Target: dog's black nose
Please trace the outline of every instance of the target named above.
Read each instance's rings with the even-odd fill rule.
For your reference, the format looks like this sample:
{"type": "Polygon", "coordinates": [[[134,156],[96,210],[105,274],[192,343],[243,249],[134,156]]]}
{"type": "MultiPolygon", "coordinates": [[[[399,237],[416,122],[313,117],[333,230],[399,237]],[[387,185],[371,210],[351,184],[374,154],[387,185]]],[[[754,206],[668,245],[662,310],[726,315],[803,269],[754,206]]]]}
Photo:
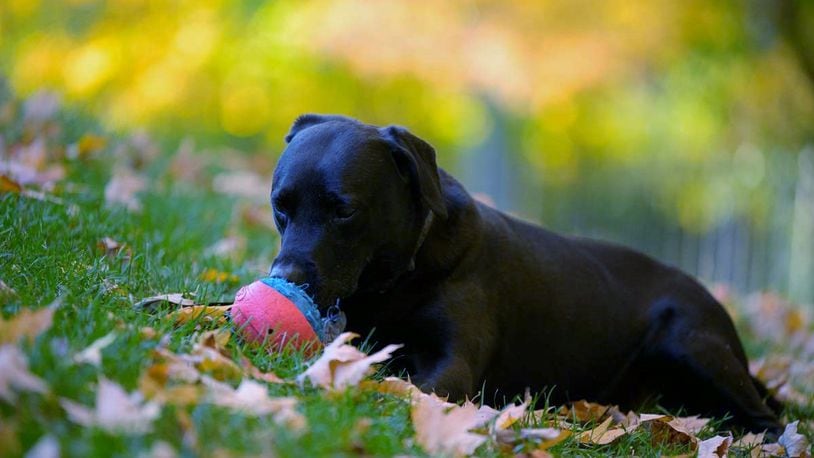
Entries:
{"type": "Polygon", "coordinates": [[[297,265],[292,263],[275,263],[270,272],[270,276],[282,278],[294,284],[302,286],[308,282],[306,271],[297,265]]]}

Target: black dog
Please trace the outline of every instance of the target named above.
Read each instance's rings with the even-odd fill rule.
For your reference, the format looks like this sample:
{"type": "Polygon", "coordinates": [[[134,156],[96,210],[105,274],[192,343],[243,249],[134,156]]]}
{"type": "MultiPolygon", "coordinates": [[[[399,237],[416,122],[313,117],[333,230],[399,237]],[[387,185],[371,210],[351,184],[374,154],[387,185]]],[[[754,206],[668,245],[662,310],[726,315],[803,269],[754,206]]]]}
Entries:
{"type": "Polygon", "coordinates": [[[348,318],[348,330],[373,337],[379,344],[404,343],[402,357],[395,359],[420,387],[459,399],[476,395],[481,390],[506,396],[550,388],[553,403],[583,399],[635,408],[656,397],[666,407],[684,407],[691,413],[732,416],[733,422],[750,430],[777,433],[782,429],[775,412],[780,406],[769,396],[765,405],[766,389],[750,376],[744,352],[729,315],[694,278],[634,251],[602,242],[562,236],[511,217],[473,200],[458,182],[436,166],[434,148],[401,127],[378,128],[341,116],[304,115],[297,119],[286,138],[288,144],[274,172],[271,199],[283,245],[271,273],[307,287],[322,310],[338,302],[348,318]]]}

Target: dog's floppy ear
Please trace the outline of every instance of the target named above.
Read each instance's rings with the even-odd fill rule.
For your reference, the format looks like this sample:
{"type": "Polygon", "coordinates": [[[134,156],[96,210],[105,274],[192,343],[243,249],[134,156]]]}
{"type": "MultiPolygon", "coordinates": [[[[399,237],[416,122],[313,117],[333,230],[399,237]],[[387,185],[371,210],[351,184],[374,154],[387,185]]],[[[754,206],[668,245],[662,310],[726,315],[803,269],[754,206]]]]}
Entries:
{"type": "Polygon", "coordinates": [[[341,121],[356,122],[355,120],[343,116],[337,115],[304,114],[303,114],[298,117],[293,124],[285,138],[285,142],[288,143],[301,131],[309,127],[331,121],[341,121]]]}
{"type": "Polygon", "coordinates": [[[448,216],[443,196],[436,160],[436,155],[433,147],[404,128],[399,126],[389,126],[380,129],[383,136],[392,146],[393,156],[400,173],[409,179],[425,204],[431,209],[436,216],[444,219],[448,216]]]}

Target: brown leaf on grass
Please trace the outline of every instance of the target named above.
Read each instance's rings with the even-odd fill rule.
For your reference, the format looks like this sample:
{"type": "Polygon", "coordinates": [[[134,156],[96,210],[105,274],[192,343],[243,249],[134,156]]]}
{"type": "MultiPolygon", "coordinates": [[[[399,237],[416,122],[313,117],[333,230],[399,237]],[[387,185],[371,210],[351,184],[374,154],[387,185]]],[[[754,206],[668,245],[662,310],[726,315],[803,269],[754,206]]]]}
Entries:
{"type": "Polygon", "coordinates": [[[644,425],[648,425],[651,429],[662,436],[668,437],[670,432],[674,432],[673,428],[666,423],[673,419],[664,415],[654,414],[644,414],[638,415],[631,413],[618,419],[613,416],[608,416],[602,423],[590,430],[582,432],[577,438],[580,442],[602,445],[608,444],[644,425]],[[614,422],[619,422],[617,426],[611,427],[614,422]]]}
{"type": "Polygon", "coordinates": [[[27,308],[22,309],[19,313],[7,320],[0,318],[0,344],[9,343],[15,343],[24,338],[33,341],[38,335],[47,330],[52,326],[54,312],[59,303],[55,302],[48,306],[35,310],[27,308]]]}
{"type": "Polygon", "coordinates": [[[132,254],[131,250],[121,243],[109,237],[104,237],[97,242],[97,250],[99,251],[107,257],[114,258],[121,254],[124,260],[128,261],[132,258],[132,254]]]}
{"type": "Polygon", "coordinates": [[[16,345],[0,345],[0,399],[6,400],[7,402],[12,403],[16,400],[16,392],[30,392],[45,393],[48,389],[46,383],[40,378],[32,374],[28,368],[28,362],[24,353],[16,345]]]}
{"type": "Polygon", "coordinates": [[[228,323],[227,313],[231,309],[231,305],[220,306],[198,305],[192,305],[170,312],[166,317],[177,325],[182,325],[190,322],[199,321],[207,323],[214,323],[220,327],[228,323]]]}
{"type": "Polygon", "coordinates": [[[714,437],[698,442],[697,453],[697,458],[720,458],[728,456],[730,446],[732,445],[732,436],[714,436],[714,437]]]}
{"type": "Polygon", "coordinates": [[[122,205],[134,212],[140,211],[142,206],[137,194],[146,189],[147,184],[145,178],[138,174],[128,167],[116,167],[110,180],[106,185],[104,191],[105,201],[108,206],[122,205]]]}
{"type": "Polygon", "coordinates": [[[608,416],[602,423],[590,430],[583,432],[577,436],[577,440],[582,443],[587,443],[591,444],[604,445],[608,444],[616,440],[636,428],[629,428],[627,429],[622,427],[610,428],[613,419],[608,416]]]}
{"type": "Polygon", "coordinates": [[[792,458],[797,457],[811,457],[811,448],[805,436],[797,432],[797,428],[799,421],[796,421],[787,425],[783,433],[778,440],[778,443],[783,446],[787,455],[792,458]]]}
{"type": "Polygon", "coordinates": [[[101,363],[102,358],[101,351],[108,346],[115,340],[116,335],[113,331],[95,341],[82,351],[73,356],[73,361],[76,363],[87,363],[98,367],[101,363]]]}
{"type": "Polygon", "coordinates": [[[560,415],[567,417],[570,420],[574,420],[578,422],[595,422],[602,421],[610,413],[611,409],[619,409],[614,406],[610,406],[589,402],[585,400],[581,400],[573,403],[570,407],[566,406],[563,406],[560,411],[560,415]]]}
{"type": "Polygon", "coordinates": [[[153,402],[144,402],[142,394],[138,392],[128,394],[120,385],[105,378],[100,378],[96,394],[96,404],[94,410],[83,405],[67,399],[60,399],[60,403],[74,423],[87,427],[96,427],[111,432],[130,434],[142,434],[152,431],[152,423],[158,416],[160,412],[160,406],[153,402]]]}
{"type": "Polygon", "coordinates": [[[349,386],[355,386],[373,370],[371,366],[389,359],[393,351],[397,350],[402,345],[389,345],[378,352],[368,356],[363,352],[346,343],[359,336],[357,334],[346,332],[340,335],[330,344],[324,350],[323,354],[304,372],[297,377],[299,384],[309,379],[312,384],[331,390],[341,390],[349,386]]]}
{"type": "Polygon", "coordinates": [[[683,417],[674,417],[666,423],[674,430],[692,437],[696,436],[710,421],[710,419],[700,417],[696,415],[697,416],[683,417]]]}
{"type": "MultiPolygon", "coordinates": [[[[365,380],[360,383],[361,389],[376,391],[380,393],[389,394],[402,397],[409,397],[412,401],[423,394],[419,388],[410,382],[397,377],[389,376],[380,381],[372,380],[365,380]]],[[[494,415],[497,415],[498,411],[494,410],[494,415]]]]}
{"type": "Polygon", "coordinates": [[[463,456],[470,455],[482,444],[487,440],[486,436],[470,432],[470,430],[479,426],[481,421],[478,415],[478,408],[470,403],[460,406],[450,405],[433,394],[419,397],[412,406],[411,415],[412,422],[416,432],[416,440],[423,449],[431,455],[440,455],[463,456]]]}
{"type": "Polygon", "coordinates": [[[760,446],[764,441],[765,433],[759,433],[757,434],[749,432],[736,441],[732,443],[731,448],[736,448],[751,449],[760,446]]]}
{"type": "Polygon", "coordinates": [[[283,397],[275,398],[269,396],[266,386],[252,380],[244,379],[236,390],[226,384],[204,376],[202,380],[209,389],[208,399],[210,403],[242,412],[246,414],[258,416],[271,415],[277,423],[285,426],[295,431],[303,431],[307,425],[305,417],[296,410],[297,399],[292,397],[283,397]]]}
{"type": "Polygon", "coordinates": [[[13,193],[17,194],[21,193],[23,189],[21,184],[9,177],[4,174],[0,174],[0,193],[13,193]]]}
{"type": "Polygon", "coordinates": [[[162,404],[189,405],[197,403],[204,393],[203,387],[197,384],[200,378],[200,373],[191,365],[178,358],[173,354],[166,352],[170,356],[163,361],[150,366],[142,372],[138,382],[139,391],[148,399],[162,404]]]}

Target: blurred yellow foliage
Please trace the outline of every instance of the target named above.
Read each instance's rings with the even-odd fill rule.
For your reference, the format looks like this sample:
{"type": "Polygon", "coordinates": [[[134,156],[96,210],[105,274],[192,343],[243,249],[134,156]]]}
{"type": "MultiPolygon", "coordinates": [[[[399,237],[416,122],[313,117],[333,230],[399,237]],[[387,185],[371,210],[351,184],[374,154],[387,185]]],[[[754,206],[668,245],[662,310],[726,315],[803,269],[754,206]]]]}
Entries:
{"type": "Polygon", "coordinates": [[[765,158],[770,147],[796,151],[814,134],[814,92],[797,55],[767,18],[772,16],[744,5],[698,0],[632,2],[628,0],[587,1],[385,0],[329,0],[287,1],[185,0],[158,2],[142,0],[9,0],[0,5],[0,69],[23,96],[45,87],[59,90],[69,102],[85,105],[115,130],[143,127],[171,138],[190,136],[278,152],[289,124],[302,112],[340,112],[372,122],[405,124],[438,147],[441,165],[453,166],[457,153],[479,144],[496,132],[491,105],[508,120],[509,149],[523,159],[548,186],[575,186],[598,168],[637,179],[641,186],[659,189],[658,202],[688,226],[706,228],[727,211],[726,196],[759,187],[765,173],[765,158]],[[710,184],[733,166],[730,157],[744,145],[752,145],[736,181],[710,184]],[[677,179],[697,174],[698,184],[677,179]]]}

